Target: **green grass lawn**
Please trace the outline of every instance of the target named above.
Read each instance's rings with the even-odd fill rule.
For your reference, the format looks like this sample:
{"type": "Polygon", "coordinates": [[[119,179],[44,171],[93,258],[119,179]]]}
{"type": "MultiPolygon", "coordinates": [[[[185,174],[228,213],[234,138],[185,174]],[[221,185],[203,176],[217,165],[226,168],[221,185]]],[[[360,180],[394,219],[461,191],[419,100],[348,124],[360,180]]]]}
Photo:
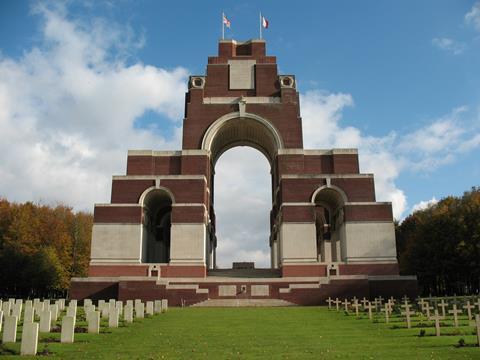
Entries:
{"type": "MultiPolygon", "coordinates": [[[[284,308],[170,308],[167,313],[136,321],[132,324],[111,330],[104,326],[101,334],[95,335],[83,333],[75,334],[75,344],[59,344],[60,333],[42,334],[38,352],[46,351],[51,358],[106,359],[322,359],[480,359],[480,348],[471,346],[477,341],[472,328],[464,318],[461,323],[459,330],[449,326],[441,329],[450,336],[434,337],[434,327],[424,327],[427,335],[418,337],[421,327],[406,329],[400,318],[394,318],[391,323],[385,324],[383,318],[378,315],[377,322],[371,322],[364,314],[359,320],[353,315],[347,316],[342,312],[330,311],[323,307],[290,307],[284,308]],[[461,337],[465,340],[467,347],[455,347],[461,337]]],[[[19,353],[20,344],[18,339],[16,344],[4,344],[2,356],[11,351],[19,353]]],[[[422,321],[419,326],[431,325],[431,322],[422,321]]],[[[78,325],[85,325],[80,314],[78,325]]],[[[445,325],[451,324],[446,320],[445,325]]]]}

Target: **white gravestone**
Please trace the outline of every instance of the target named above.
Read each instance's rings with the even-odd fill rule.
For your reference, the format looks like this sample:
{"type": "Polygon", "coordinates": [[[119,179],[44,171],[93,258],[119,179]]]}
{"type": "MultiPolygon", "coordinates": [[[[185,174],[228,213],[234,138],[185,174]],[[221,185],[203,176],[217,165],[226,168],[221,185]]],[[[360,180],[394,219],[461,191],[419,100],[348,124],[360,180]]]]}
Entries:
{"type": "Polygon", "coordinates": [[[56,322],[58,319],[59,312],[58,305],[56,304],[52,305],[50,305],[50,310],[52,314],[52,319],[51,317],[52,324],[56,322]]]}
{"type": "Polygon", "coordinates": [[[133,305],[133,300],[127,300],[126,303],[126,305],[131,305],[133,308],[134,303],[133,305]]]}
{"type": "Polygon", "coordinates": [[[166,312],[168,309],[168,299],[162,299],[162,312],[166,312]]]}
{"type": "Polygon", "coordinates": [[[116,301],[115,307],[118,309],[119,315],[120,317],[123,313],[123,302],[121,301],[116,301]]]}
{"type": "Polygon", "coordinates": [[[17,317],[20,322],[21,319],[23,303],[17,301],[13,306],[12,315],[17,317]]]}
{"type": "Polygon", "coordinates": [[[40,327],[39,331],[42,333],[46,333],[50,332],[51,328],[51,311],[49,310],[45,310],[40,313],[40,327]]]}
{"type": "Polygon", "coordinates": [[[33,323],[34,321],[34,317],[35,311],[33,307],[25,307],[24,314],[24,323],[33,323]]]}
{"type": "Polygon", "coordinates": [[[154,312],[154,305],[153,301],[147,301],[146,304],[146,314],[149,314],[147,315],[153,316],[154,312]]]}
{"type": "Polygon", "coordinates": [[[39,328],[39,323],[24,323],[23,326],[21,344],[21,349],[20,351],[21,355],[37,355],[38,340],[39,328]]]}
{"type": "Polygon", "coordinates": [[[77,312],[77,306],[75,305],[69,305],[67,309],[67,316],[71,316],[76,318],[77,312]]]}
{"type": "Polygon", "coordinates": [[[100,329],[100,312],[98,311],[92,311],[87,314],[88,329],[88,333],[94,333],[98,334],[100,329]]]}
{"type": "Polygon", "coordinates": [[[2,331],[3,317],[3,312],[4,311],[0,310],[0,332],[2,331]]]}
{"type": "Polygon", "coordinates": [[[111,306],[110,307],[110,303],[106,303],[102,306],[104,307],[101,309],[102,318],[106,319],[107,318],[108,318],[111,306]]]}
{"type": "Polygon", "coordinates": [[[14,316],[8,315],[9,316],[5,316],[4,324],[2,341],[3,343],[12,342],[16,342],[17,326],[18,322],[18,318],[14,316]]]}
{"type": "Polygon", "coordinates": [[[10,316],[11,304],[10,302],[4,302],[2,305],[2,310],[4,314],[4,316],[10,316]]]}
{"type": "Polygon", "coordinates": [[[128,323],[132,323],[133,321],[133,306],[132,304],[128,304],[124,307],[124,311],[123,318],[124,316],[124,321],[128,323]]]}
{"type": "Polygon", "coordinates": [[[90,299],[84,299],[83,304],[84,308],[88,307],[92,305],[92,300],[90,299]]]}
{"type": "Polygon", "coordinates": [[[75,306],[76,309],[77,305],[77,300],[75,299],[73,299],[69,301],[69,307],[71,306],[75,306]]]}
{"type": "Polygon", "coordinates": [[[144,304],[140,302],[141,303],[137,303],[135,307],[135,317],[138,318],[144,318],[145,313],[144,310],[144,304]]]}
{"type": "Polygon", "coordinates": [[[75,317],[71,316],[65,316],[62,318],[61,333],[61,343],[73,343],[74,341],[75,319],[75,317]]]}
{"type": "Polygon", "coordinates": [[[157,313],[161,313],[162,309],[161,302],[161,300],[155,300],[154,303],[154,312],[157,313]]]}
{"type": "Polygon", "coordinates": [[[119,312],[118,308],[114,306],[110,306],[109,317],[109,327],[112,328],[117,328],[119,324],[119,312]]]}

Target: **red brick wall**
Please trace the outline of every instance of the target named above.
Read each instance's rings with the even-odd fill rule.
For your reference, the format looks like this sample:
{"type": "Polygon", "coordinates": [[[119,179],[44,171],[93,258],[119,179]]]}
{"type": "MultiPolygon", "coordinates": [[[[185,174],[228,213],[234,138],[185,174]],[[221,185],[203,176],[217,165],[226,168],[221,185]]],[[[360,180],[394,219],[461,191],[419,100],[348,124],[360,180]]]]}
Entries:
{"type": "Polygon", "coordinates": [[[282,222],[315,222],[314,213],[314,206],[283,206],[281,212],[282,210],[282,222]]]}
{"type": "Polygon", "coordinates": [[[395,264],[339,264],[339,271],[340,275],[398,275],[399,271],[398,264],[394,263],[395,264]]]}
{"type": "Polygon", "coordinates": [[[114,207],[110,206],[106,207],[102,206],[95,206],[94,213],[94,223],[141,223],[142,219],[142,210],[141,206],[135,207],[116,206],[114,207]]]}
{"type": "Polygon", "coordinates": [[[172,209],[172,213],[171,222],[174,223],[205,223],[205,208],[202,206],[174,206],[172,209]]]}
{"type": "Polygon", "coordinates": [[[141,195],[146,189],[155,185],[155,180],[112,180],[112,188],[111,203],[138,203],[139,199],[141,195]]]}
{"type": "Polygon", "coordinates": [[[349,205],[345,206],[345,221],[393,221],[392,209],[391,204],[379,204],[377,205],[349,205]]]}

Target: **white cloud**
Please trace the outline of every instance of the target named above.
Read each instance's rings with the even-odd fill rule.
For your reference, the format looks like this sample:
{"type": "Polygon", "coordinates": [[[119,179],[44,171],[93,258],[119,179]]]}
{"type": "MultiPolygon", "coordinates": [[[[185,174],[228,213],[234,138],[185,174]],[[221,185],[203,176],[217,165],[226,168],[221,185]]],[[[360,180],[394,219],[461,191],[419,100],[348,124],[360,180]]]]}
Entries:
{"type": "Polygon", "coordinates": [[[435,197],[431,197],[433,198],[427,201],[421,201],[413,206],[412,209],[412,213],[413,213],[420,210],[424,210],[438,203],[438,201],[435,197]]]}
{"type": "Polygon", "coordinates": [[[182,118],[187,71],[179,67],[171,70],[167,70],[139,63],[127,64],[129,53],[135,51],[144,41],[136,38],[130,29],[98,19],[85,22],[70,19],[64,7],[58,5],[48,6],[40,4],[35,7],[35,13],[43,18],[43,25],[41,30],[42,44],[26,51],[19,60],[0,56],[0,183],[1,195],[17,201],[40,200],[51,202],[64,202],[78,209],[92,209],[93,203],[109,200],[111,174],[124,172],[126,153],[128,148],[179,148],[181,135],[179,122],[182,118]],[[173,137],[168,138],[160,133],[135,127],[135,121],[148,110],[170,119],[175,130],[173,137]]]}
{"type": "Polygon", "coordinates": [[[476,2],[472,7],[470,11],[465,15],[465,22],[468,24],[473,26],[476,30],[480,31],[480,2],[476,2]]]}
{"type": "Polygon", "coordinates": [[[436,47],[442,50],[452,53],[453,55],[457,55],[461,54],[465,51],[466,47],[467,46],[463,43],[450,38],[435,38],[432,40],[432,44],[436,47]]]}
{"type": "Polygon", "coordinates": [[[364,136],[359,129],[352,127],[341,127],[340,122],[343,108],[353,105],[352,95],[346,94],[333,94],[322,91],[310,91],[301,96],[304,139],[304,148],[331,148],[340,147],[349,148],[353,147],[359,149],[359,158],[362,172],[374,174],[378,201],[392,201],[395,218],[399,218],[406,208],[407,203],[405,193],[395,185],[395,180],[399,174],[401,166],[401,162],[391,151],[392,144],[397,136],[393,133],[389,134],[384,137],[364,136]]]}
{"type": "Polygon", "coordinates": [[[269,226],[270,222],[269,217],[272,204],[271,193],[271,186],[270,165],[262,153],[257,150],[247,147],[237,147],[224,153],[217,162],[215,169],[215,206],[217,230],[217,263],[219,267],[231,267],[233,261],[255,261],[255,267],[270,267],[270,255],[269,240],[270,230],[269,226]]]}
{"type": "Polygon", "coordinates": [[[399,135],[393,132],[380,137],[375,137],[362,134],[358,128],[341,126],[342,111],[347,107],[353,105],[352,95],[346,94],[333,94],[323,91],[310,91],[301,96],[304,139],[304,144],[306,148],[354,147],[359,149],[360,172],[374,174],[377,201],[392,201],[394,217],[399,220],[407,208],[407,199],[405,193],[396,185],[396,181],[401,173],[407,171],[432,171],[442,165],[453,162],[460,153],[470,151],[480,146],[480,131],[477,127],[469,123],[463,118],[469,110],[463,106],[452,110],[449,114],[433,120],[424,126],[404,135],[399,135]]]}

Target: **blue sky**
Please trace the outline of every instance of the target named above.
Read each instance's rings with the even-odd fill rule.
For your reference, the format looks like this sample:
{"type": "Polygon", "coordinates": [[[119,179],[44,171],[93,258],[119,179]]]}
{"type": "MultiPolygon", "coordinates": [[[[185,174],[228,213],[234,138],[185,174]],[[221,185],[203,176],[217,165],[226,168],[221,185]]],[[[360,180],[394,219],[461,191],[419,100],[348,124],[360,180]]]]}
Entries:
{"type": "MultiPolygon", "coordinates": [[[[264,32],[268,54],[276,55],[281,73],[296,75],[301,96],[306,148],[359,147],[362,171],[376,173],[378,200],[393,201],[396,217],[402,218],[423,202],[462,192],[480,183],[480,2],[474,0],[396,1],[192,1],[172,2],[150,1],[92,1],[59,2],[29,1],[0,1],[0,108],[0,152],[0,195],[18,201],[66,202],[78,209],[92,210],[93,202],[108,202],[110,175],[124,173],[126,150],[130,148],[174,149],[181,147],[180,138],[186,76],[204,72],[208,55],[215,55],[221,27],[220,16],[223,10],[232,21],[232,29],[226,31],[226,37],[241,40],[258,37],[258,14],[261,10],[271,24],[264,32]]],[[[252,172],[248,167],[257,157],[255,153],[234,149],[219,161],[217,173],[225,176],[223,183],[233,187],[232,173],[239,174],[223,163],[236,164],[237,168],[252,172]]],[[[241,225],[252,230],[241,236],[252,238],[265,237],[265,223],[241,225]]],[[[265,248],[259,250],[254,240],[246,249],[246,254],[265,262],[265,248]]],[[[241,180],[246,184],[269,184],[266,177],[241,180]]],[[[217,213],[225,211],[225,224],[233,225],[226,206],[218,204],[217,213]]],[[[266,168],[261,158],[255,166],[266,168]]],[[[232,232],[233,227],[225,227],[224,233],[232,232]]],[[[261,201],[268,207],[268,196],[261,201]]]]}

